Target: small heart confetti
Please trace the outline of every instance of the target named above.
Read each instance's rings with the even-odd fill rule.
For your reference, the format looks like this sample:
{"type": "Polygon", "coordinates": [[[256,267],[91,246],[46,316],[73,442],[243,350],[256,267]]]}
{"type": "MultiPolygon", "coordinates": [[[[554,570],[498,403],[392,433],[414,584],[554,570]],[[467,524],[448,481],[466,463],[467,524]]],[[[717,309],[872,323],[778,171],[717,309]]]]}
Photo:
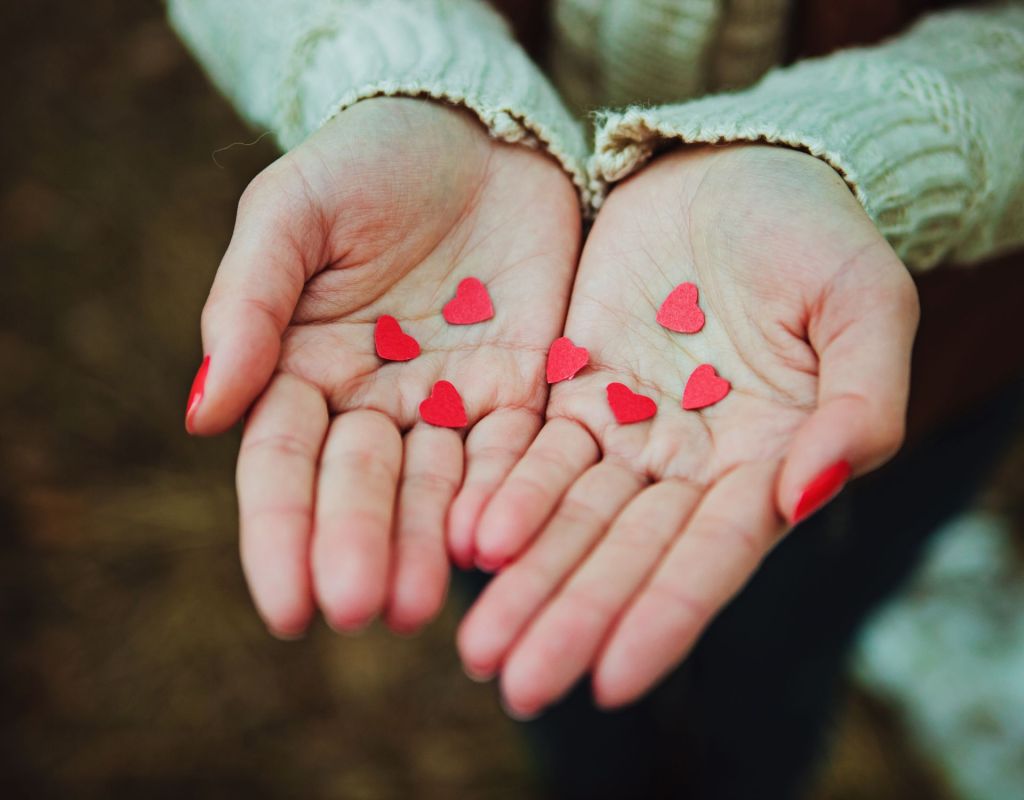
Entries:
{"type": "Polygon", "coordinates": [[[422,419],[428,423],[439,427],[456,428],[465,426],[468,421],[467,416],[462,399],[454,385],[447,381],[439,380],[433,386],[430,396],[421,402],[419,409],[422,419]]]}
{"type": "Polygon", "coordinates": [[[494,316],[494,310],[488,291],[482,282],[476,278],[470,277],[462,280],[457,288],[455,297],[446,304],[443,309],[443,317],[449,324],[458,325],[472,324],[488,320],[494,316]]]}
{"type": "Polygon", "coordinates": [[[376,352],[381,359],[392,361],[408,361],[417,357],[420,353],[420,347],[416,339],[403,331],[395,318],[388,315],[382,315],[377,321],[374,332],[374,337],[376,352]]]}
{"type": "Polygon", "coordinates": [[[651,398],[635,393],[622,383],[614,382],[607,385],[606,389],[608,402],[617,421],[621,424],[628,424],[642,421],[653,417],[657,410],[657,406],[651,398]]]}
{"type": "Polygon", "coordinates": [[[586,366],[589,360],[589,351],[585,348],[576,346],[569,337],[560,337],[553,342],[548,353],[546,369],[546,378],[549,385],[565,380],[570,380],[582,369],[586,366]]]}
{"type": "Polygon", "coordinates": [[[698,290],[695,284],[687,282],[676,287],[665,300],[658,311],[656,317],[657,322],[667,329],[682,333],[695,333],[701,330],[705,322],[705,316],[698,304],[698,290]]]}
{"type": "Polygon", "coordinates": [[[731,391],[731,384],[726,380],[718,376],[714,367],[709,364],[702,364],[696,368],[690,376],[684,390],[682,405],[683,409],[694,410],[712,405],[722,400],[731,391]]]}

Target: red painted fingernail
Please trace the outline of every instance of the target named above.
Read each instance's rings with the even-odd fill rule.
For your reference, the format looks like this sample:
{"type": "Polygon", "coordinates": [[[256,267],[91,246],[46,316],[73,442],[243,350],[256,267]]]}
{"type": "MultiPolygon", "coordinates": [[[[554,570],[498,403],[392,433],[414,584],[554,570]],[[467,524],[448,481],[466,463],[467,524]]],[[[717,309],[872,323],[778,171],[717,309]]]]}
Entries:
{"type": "Polygon", "coordinates": [[[791,520],[792,524],[797,524],[818,510],[837,495],[849,479],[852,471],[849,462],[841,460],[822,471],[806,486],[794,509],[791,520]]]}
{"type": "Polygon", "coordinates": [[[192,384],[188,400],[185,421],[186,431],[191,432],[191,421],[194,414],[203,398],[205,382],[210,362],[210,355],[204,356],[204,358],[197,372],[192,384]]]}

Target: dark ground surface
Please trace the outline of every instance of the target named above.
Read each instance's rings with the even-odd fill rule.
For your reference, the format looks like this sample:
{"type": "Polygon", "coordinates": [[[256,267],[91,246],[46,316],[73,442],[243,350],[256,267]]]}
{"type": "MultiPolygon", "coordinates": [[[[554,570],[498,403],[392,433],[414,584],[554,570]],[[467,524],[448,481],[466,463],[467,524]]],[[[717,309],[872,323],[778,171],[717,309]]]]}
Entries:
{"type": "MultiPolygon", "coordinates": [[[[0,567],[0,709],[0,789],[6,797],[172,797],[519,798],[537,794],[518,730],[499,710],[492,688],[471,683],[461,674],[452,644],[455,609],[418,638],[401,640],[376,629],[360,637],[338,637],[319,624],[302,643],[282,644],[268,637],[248,602],[238,562],[232,473],[237,436],[192,441],[181,431],[185,394],[200,357],[197,318],[230,229],[236,200],[248,180],[276,155],[270,141],[212,152],[255,137],[207,83],[163,22],[158,3],[59,1],[5,4],[0,21],[7,84],[2,139],[6,165],[0,184],[0,253],[3,272],[0,330],[0,519],[6,547],[0,567]]],[[[944,797],[927,766],[914,755],[888,710],[850,690],[815,799],[944,797]]],[[[1024,458],[1020,447],[991,496],[1019,518],[1024,458]]]]}

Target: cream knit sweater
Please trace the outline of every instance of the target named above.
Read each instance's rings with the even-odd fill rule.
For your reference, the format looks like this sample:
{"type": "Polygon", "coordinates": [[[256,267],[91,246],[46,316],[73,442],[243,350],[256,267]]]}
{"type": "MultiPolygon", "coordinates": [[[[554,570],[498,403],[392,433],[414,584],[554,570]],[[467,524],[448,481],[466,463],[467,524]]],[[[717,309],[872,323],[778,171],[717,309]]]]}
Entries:
{"type": "Polygon", "coordinates": [[[846,179],[868,213],[910,268],[921,271],[942,261],[969,263],[1024,244],[1024,3],[1008,3],[931,15],[892,41],[778,68],[790,0],[554,0],[550,74],[562,97],[516,43],[504,21],[481,0],[168,0],[171,21],[218,85],[252,123],[272,129],[284,149],[293,147],[335,114],[359,100],[378,95],[421,95],[469,107],[498,139],[543,148],[562,164],[589,210],[598,208],[609,184],[640,168],[658,148],[674,142],[764,141],[799,148],[827,161],[846,179]],[[593,148],[588,146],[584,125],[568,109],[596,112],[593,148]]]}

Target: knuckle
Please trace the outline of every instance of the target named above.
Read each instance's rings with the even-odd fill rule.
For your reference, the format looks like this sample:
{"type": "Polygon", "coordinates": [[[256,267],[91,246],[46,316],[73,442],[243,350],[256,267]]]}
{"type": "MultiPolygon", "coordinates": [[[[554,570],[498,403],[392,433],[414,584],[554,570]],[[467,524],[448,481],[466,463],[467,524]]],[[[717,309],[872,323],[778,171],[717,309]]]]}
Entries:
{"type": "Polygon", "coordinates": [[[520,456],[520,452],[508,445],[495,443],[477,449],[473,455],[479,461],[490,461],[499,464],[511,464],[518,460],[520,456]]]}
{"type": "Polygon", "coordinates": [[[627,524],[623,524],[620,537],[610,537],[608,543],[617,540],[627,547],[638,549],[661,548],[667,538],[672,535],[673,531],[663,529],[646,519],[641,519],[634,516],[627,524]]]}
{"type": "Polygon", "coordinates": [[[272,534],[279,537],[283,532],[295,529],[307,530],[311,527],[313,519],[313,509],[306,503],[270,503],[252,504],[243,491],[240,495],[241,502],[239,515],[243,541],[247,540],[254,531],[258,535],[272,534]]]}
{"type": "Polygon", "coordinates": [[[557,512],[558,522],[572,525],[582,525],[589,524],[600,516],[595,508],[587,501],[569,493],[563,500],[557,512]]]}
{"type": "Polygon", "coordinates": [[[397,527],[397,539],[402,555],[408,562],[417,564],[430,563],[437,557],[443,558],[443,530],[438,526],[407,518],[399,520],[397,527]]]}
{"type": "Polygon", "coordinates": [[[565,457],[560,451],[545,447],[536,449],[532,454],[532,460],[539,464],[552,469],[560,473],[568,471],[568,464],[565,457]]]}
{"type": "Polygon", "coordinates": [[[328,535],[337,534],[350,538],[353,542],[360,543],[372,542],[382,530],[390,529],[391,517],[389,510],[374,507],[348,508],[336,514],[327,515],[316,521],[316,530],[328,535]]]}
{"type": "Polygon", "coordinates": [[[450,496],[457,488],[456,481],[448,476],[432,472],[418,471],[403,476],[403,484],[406,489],[414,493],[436,496],[450,496]]]}
{"type": "Polygon", "coordinates": [[[549,495],[551,488],[541,480],[531,475],[520,475],[509,482],[510,495],[516,498],[517,504],[522,507],[528,507],[531,502],[539,502],[549,495]]]}
{"type": "Polygon", "coordinates": [[[513,563],[511,567],[500,574],[494,581],[495,587],[501,587],[503,591],[516,596],[521,599],[528,597],[547,597],[560,580],[561,576],[538,564],[527,560],[521,560],[513,563]]]}
{"type": "Polygon", "coordinates": [[[394,482],[397,478],[396,471],[390,463],[375,452],[368,449],[340,449],[324,454],[321,465],[322,471],[339,471],[347,474],[358,475],[363,482],[374,485],[384,482],[394,482]]]}
{"type": "Polygon", "coordinates": [[[609,620],[615,617],[619,610],[618,606],[602,594],[599,587],[576,585],[566,589],[561,599],[568,618],[579,618],[583,619],[594,618],[601,620],[609,620]]]}
{"type": "Polygon", "coordinates": [[[308,442],[295,435],[286,433],[278,433],[260,436],[243,441],[240,451],[246,454],[255,452],[269,455],[275,458],[295,458],[310,459],[312,455],[312,448],[308,442]]]}
{"type": "Polygon", "coordinates": [[[696,527],[689,535],[705,537],[712,539],[729,539],[754,559],[760,560],[772,543],[772,537],[768,535],[759,535],[746,527],[722,516],[706,516],[700,525],[696,527]]]}
{"type": "Polygon", "coordinates": [[[652,600],[665,606],[681,617],[684,624],[691,625],[696,629],[701,628],[712,615],[711,609],[704,603],[683,590],[678,588],[663,579],[653,581],[648,589],[648,594],[652,600]]]}

